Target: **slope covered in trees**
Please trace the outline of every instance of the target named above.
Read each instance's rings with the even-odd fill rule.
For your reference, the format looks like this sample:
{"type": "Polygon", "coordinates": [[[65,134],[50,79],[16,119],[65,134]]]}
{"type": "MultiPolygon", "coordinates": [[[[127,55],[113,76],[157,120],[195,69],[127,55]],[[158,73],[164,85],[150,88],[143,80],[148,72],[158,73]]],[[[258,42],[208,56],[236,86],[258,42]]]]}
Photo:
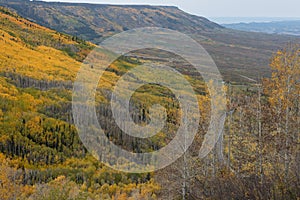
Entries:
{"type": "Polygon", "coordinates": [[[162,27],[189,33],[194,33],[205,30],[222,29],[222,26],[212,22],[205,18],[191,15],[183,11],[176,7],[169,6],[125,5],[121,6],[117,5],[86,4],[72,3],[53,3],[38,1],[17,0],[11,1],[1,0],[0,2],[3,6],[7,6],[15,10],[21,15],[38,23],[56,30],[78,36],[94,42],[99,42],[99,38],[106,37],[115,33],[141,27],[162,27]]]}
{"type": "Polygon", "coordinates": [[[182,158],[172,165],[155,174],[156,179],[161,185],[159,196],[165,199],[296,199],[300,197],[299,188],[300,184],[299,180],[299,150],[300,118],[299,114],[300,76],[300,45],[289,45],[284,49],[280,50],[273,55],[271,62],[272,77],[266,78],[247,86],[227,84],[228,104],[228,109],[225,126],[220,138],[214,149],[207,157],[202,160],[197,159],[199,147],[197,141],[182,158]]]}
{"type": "MultiPolygon", "coordinates": [[[[151,179],[150,175],[126,174],[121,174],[105,167],[96,161],[86,150],[80,141],[71,118],[71,90],[74,79],[84,57],[93,49],[94,45],[74,37],[56,32],[31,22],[4,8],[0,8],[0,42],[1,46],[0,53],[0,164],[0,199],[65,199],[69,198],[84,199],[90,197],[94,199],[100,199],[120,196],[120,200],[132,196],[151,197],[158,188],[151,179]]],[[[110,73],[108,78],[112,79],[117,76],[110,73]]]]}
{"type": "MultiPolygon", "coordinates": [[[[71,114],[72,84],[82,61],[94,45],[74,37],[59,33],[31,22],[4,8],[0,8],[0,42],[1,46],[0,65],[0,199],[119,199],[224,199],[224,197],[231,199],[298,199],[299,195],[299,132],[300,128],[299,103],[300,88],[299,86],[300,74],[299,46],[292,46],[274,53],[271,64],[272,76],[252,84],[239,85],[227,82],[226,89],[228,96],[227,102],[226,125],[214,150],[203,160],[198,157],[199,149],[208,126],[210,115],[210,95],[202,81],[180,63],[172,63],[174,67],[184,74],[196,91],[200,106],[201,114],[199,133],[189,151],[173,164],[155,173],[137,174],[128,174],[115,171],[98,162],[85,148],[79,139],[71,114]]],[[[115,123],[107,100],[116,81],[130,69],[148,60],[123,57],[111,65],[99,83],[101,87],[96,96],[98,118],[108,138],[116,144],[132,152],[154,151],[168,144],[173,135],[168,133],[177,129],[179,115],[179,104],[168,89],[155,85],[147,85],[140,88],[132,99],[132,117],[135,122],[143,125],[149,121],[149,107],[158,102],[167,108],[167,126],[156,136],[145,141],[133,140],[121,131],[115,123]]]]}

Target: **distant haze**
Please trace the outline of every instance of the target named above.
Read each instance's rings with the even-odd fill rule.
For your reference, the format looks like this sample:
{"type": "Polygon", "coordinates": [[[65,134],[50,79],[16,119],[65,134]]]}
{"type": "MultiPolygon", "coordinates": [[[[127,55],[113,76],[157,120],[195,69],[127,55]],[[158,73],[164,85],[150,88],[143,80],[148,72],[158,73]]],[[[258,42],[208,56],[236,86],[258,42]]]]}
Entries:
{"type": "Polygon", "coordinates": [[[259,22],[267,22],[292,21],[300,20],[300,17],[208,17],[210,20],[216,22],[220,24],[225,24],[242,23],[259,22]]]}
{"type": "Polygon", "coordinates": [[[267,18],[269,17],[274,18],[280,17],[281,18],[300,18],[300,14],[299,10],[300,6],[300,0],[283,0],[285,1],[277,0],[214,0],[46,0],[48,1],[75,2],[101,3],[114,4],[139,4],[162,5],[170,5],[177,6],[187,12],[201,16],[210,18],[223,17],[244,17],[267,18]]]}

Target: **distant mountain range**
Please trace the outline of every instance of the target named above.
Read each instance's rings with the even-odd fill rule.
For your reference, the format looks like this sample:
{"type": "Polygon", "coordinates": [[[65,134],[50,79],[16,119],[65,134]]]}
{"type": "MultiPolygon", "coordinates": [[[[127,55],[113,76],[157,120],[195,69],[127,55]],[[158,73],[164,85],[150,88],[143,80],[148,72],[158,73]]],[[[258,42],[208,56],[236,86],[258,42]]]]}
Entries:
{"type": "Polygon", "coordinates": [[[76,3],[62,3],[21,0],[0,0],[0,5],[9,7],[17,11],[17,13],[24,17],[42,25],[56,30],[74,35],[97,43],[100,40],[115,33],[135,28],[146,27],[160,27],[167,28],[187,33],[197,33],[200,31],[212,30],[217,29],[222,29],[223,27],[203,17],[188,14],[176,7],[170,6],[158,6],[136,5],[123,5],[121,6],[115,5],[76,3]]]}
{"type": "Polygon", "coordinates": [[[286,21],[295,21],[300,20],[300,17],[209,17],[210,20],[215,22],[219,24],[228,24],[247,23],[254,23],[252,22],[261,23],[275,22],[286,21]]]}
{"type": "Polygon", "coordinates": [[[295,20],[291,21],[280,21],[268,22],[264,22],[256,23],[258,22],[246,23],[241,23],[227,24],[223,24],[225,27],[234,29],[239,30],[245,31],[260,32],[272,34],[280,34],[295,35],[300,36],[300,20],[295,20]]]}

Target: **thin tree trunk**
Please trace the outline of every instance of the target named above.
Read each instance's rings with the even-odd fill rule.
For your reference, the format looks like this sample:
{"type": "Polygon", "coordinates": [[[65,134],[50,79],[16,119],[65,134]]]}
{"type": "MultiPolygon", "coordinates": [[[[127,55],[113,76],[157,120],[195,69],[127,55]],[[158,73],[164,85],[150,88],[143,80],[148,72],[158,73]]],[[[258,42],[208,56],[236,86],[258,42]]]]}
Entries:
{"type": "Polygon", "coordinates": [[[262,147],[263,149],[262,142],[262,125],[261,118],[262,113],[261,100],[261,85],[259,85],[258,88],[258,111],[257,115],[258,121],[258,144],[259,162],[259,171],[261,184],[263,184],[263,169],[262,152],[262,147]]]}
{"type": "Polygon", "coordinates": [[[285,123],[285,160],[284,158],[285,165],[284,163],[285,169],[285,181],[286,183],[288,178],[289,172],[289,108],[289,101],[290,87],[290,77],[289,75],[287,82],[287,97],[286,104],[285,123]]]}

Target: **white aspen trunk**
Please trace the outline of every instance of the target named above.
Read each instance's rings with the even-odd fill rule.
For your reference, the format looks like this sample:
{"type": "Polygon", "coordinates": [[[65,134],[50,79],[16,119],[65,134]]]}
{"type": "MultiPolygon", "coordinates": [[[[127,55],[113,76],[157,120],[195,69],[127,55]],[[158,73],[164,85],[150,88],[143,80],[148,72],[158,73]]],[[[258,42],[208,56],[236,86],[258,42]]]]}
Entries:
{"type": "Polygon", "coordinates": [[[185,200],[186,198],[186,190],[187,186],[186,188],[187,184],[186,186],[187,182],[186,184],[187,179],[186,172],[187,168],[186,170],[186,153],[184,153],[183,158],[183,174],[182,172],[183,176],[182,191],[182,199],[185,200]]]}
{"type": "Polygon", "coordinates": [[[290,110],[289,103],[289,99],[288,99],[290,95],[290,75],[288,76],[287,85],[287,96],[286,105],[285,122],[285,154],[284,158],[285,176],[285,181],[286,183],[288,178],[289,172],[289,108],[290,110]]]}
{"type": "Polygon", "coordinates": [[[261,98],[261,85],[259,85],[258,88],[258,117],[257,115],[258,121],[258,144],[259,162],[259,171],[261,184],[263,184],[263,169],[262,152],[263,147],[262,144],[262,124],[261,120],[262,116],[261,98]]]}
{"type": "Polygon", "coordinates": [[[228,127],[229,131],[228,129],[228,166],[230,170],[231,167],[231,129],[232,117],[232,113],[230,113],[230,115],[228,127]]]}
{"type": "MultiPolygon", "coordinates": [[[[228,153],[227,158],[228,156],[227,160],[228,158],[227,165],[228,163],[228,168],[231,169],[231,159],[230,161],[231,153],[231,132],[232,116],[233,112],[231,110],[229,114],[230,114],[228,125],[228,153]]],[[[231,103],[232,98],[231,100],[232,91],[231,93],[232,87],[231,89],[231,84],[229,84],[229,101],[230,105],[231,103]]]]}

